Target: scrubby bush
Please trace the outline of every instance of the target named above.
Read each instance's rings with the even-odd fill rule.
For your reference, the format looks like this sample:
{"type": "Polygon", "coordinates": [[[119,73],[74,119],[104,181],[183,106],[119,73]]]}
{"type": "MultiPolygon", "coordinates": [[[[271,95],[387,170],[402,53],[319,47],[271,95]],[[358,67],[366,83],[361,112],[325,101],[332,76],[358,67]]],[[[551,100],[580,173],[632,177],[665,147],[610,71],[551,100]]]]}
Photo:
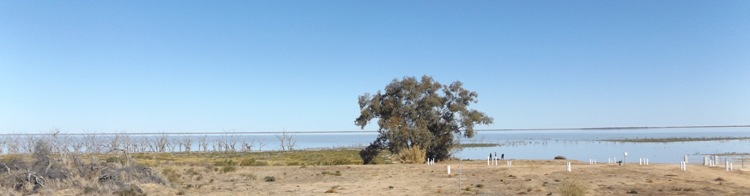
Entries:
{"type": "Polygon", "coordinates": [[[566,157],[559,155],[557,156],[555,156],[554,159],[557,160],[566,160],[566,157]]]}
{"type": "Polygon", "coordinates": [[[269,165],[268,162],[264,161],[256,161],[251,165],[256,166],[267,166],[269,165]]]}
{"type": "Polygon", "coordinates": [[[344,158],[330,158],[332,159],[327,159],[319,160],[314,164],[318,165],[346,165],[357,164],[361,164],[361,162],[359,162],[344,158]]]}
{"type": "MultiPolygon", "coordinates": [[[[89,162],[85,161],[81,154],[68,152],[66,148],[52,147],[47,139],[34,140],[31,159],[25,159],[21,156],[6,158],[0,162],[4,175],[0,180],[0,187],[6,187],[22,195],[39,194],[42,189],[73,188],[81,190],[83,194],[106,195],[143,195],[143,191],[136,185],[142,183],[154,183],[166,185],[166,181],[148,167],[117,164],[110,163],[122,163],[121,159],[109,159],[103,162],[99,161],[93,156],[89,156],[89,162]]],[[[12,195],[14,193],[6,193],[12,195]]]]}
{"type": "Polygon", "coordinates": [[[561,184],[558,190],[561,196],[580,196],[585,195],[586,191],[586,186],[583,184],[577,181],[569,181],[561,184]]]}
{"type": "Polygon", "coordinates": [[[247,157],[249,158],[245,158],[241,160],[240,165],[241,166],[249,166],[253,165],[253,164],[256,160],[252,157],[247,157]]]}
{"type": "Polygon", "coordinates": [[[412,146],[414,147],[402,149],[398,154],[399,160],[403,163],[411,164],[424,162],[426,159],[426,151],[420,147],[418,146],[412,146]]]}
{"type": "Polygon", "coordinates": [[[237,170],[238,169],[234,166],[224,166],[224,168],[223,166],[221,170],[223,173],[227,173],[232,172],[237,170]]]}
{"type": "Polygon", "coordinates": [[[218,161],[214,162],[214,166],[220,167],[223,166],[235,166],[238,164],[231,159],[226,159],[222,161],[218,161]]]}

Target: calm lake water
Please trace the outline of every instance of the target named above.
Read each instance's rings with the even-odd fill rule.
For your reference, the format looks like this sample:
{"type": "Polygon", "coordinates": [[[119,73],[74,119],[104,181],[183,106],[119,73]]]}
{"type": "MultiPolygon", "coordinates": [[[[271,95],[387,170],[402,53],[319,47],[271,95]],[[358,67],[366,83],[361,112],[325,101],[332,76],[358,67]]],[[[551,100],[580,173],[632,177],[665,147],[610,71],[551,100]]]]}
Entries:
{"type": "MultiPolygon", "coordinates": [[[[678,163],[682,160],[684,155],[689,155],[690,161],[694,163],[702,162],[704,154],[743,153],[750,153],[750,140],[700,141],[691,142],[645,143],[610,142],[601,140],[614,139],[696,137],[750,137],[750,128],[743,127],[739,128],[684,128],[662,129],[584,130],[505,131],[496,131],[488,130],[480,131],[471,139],[462,138],[461,143],[489,143],[501,145],[496,147],[487,147],[465,148],[454,155],[462,159],[486,159],[489,153],[505,154],[506,159],[551,159],[559,154],[567,158],[586,162],[591,159],[606,163],[608,158],[616,158],[622,160],[624,152],[628,153],[628,162],[638,162],[638,158],[649,158],[649,162],[672,163],[678,163]]],[[[343,147],[364,147],[376,138],[377,133],[310,134],[298,134],[293,134],[296,141],[296,149],[334,148],[343,147]]],[[[275,134],[241,135],[244,140],[261,140],[267,145],[261,150],[280,150],[279,143],[275,134]]],[[[220,139],[227,136],[217,135],[209,138],[220,139]]],[[[257,142],[253,149],[257,151],[257,142]]]]}
{"type": "Polygon", "coordinates": [[[624,152],[628,153],[628,162],[638,162],[638,158],[649,158],[649,162],[672,163],[678,163],[682,160],[684,155],[689,155],[689,162],[694,163],[702,162],[704,154],[745,153],[750,153],[750,140],[703,141],[687,142],[651,143],[608,142],[600,140],[615,139],[655,138],[694,137],[750,137],[750,128],[693,128],[691,129],[640,129],[616,130],[534,131],[512,131],[486,132],[478,134],[475,138],[470,139],[470,142],[479,143],[496,143],[502,145],[498,147],[482,148],[468,148],[458,153],[458,157],[470,159],[486,159],[490,152],[504,153],[506,158],[519,159],[551,159],[558,155],[564,156],[571,159],[587,162],[591,159],[606,163],[608,158],[623,159],[624,152]]]}
{"type": "MultiPolygon", "coordinates": [[[[704,154],[746,153],[750,153],[750,140],[701,141],[689,142],[649,143],[634,143],[601,141],[611,139],[703,137],[750,137],[750,128],[744,127],[735,128],[684,128],[660,129],[583,130],[506,131],[480,130],[473,139],[462,138],[461,143],[487,143],[496,144],[500,146],[468,148],[456,152],[455,156],[462,159],[472,159],[485,160],[490,153],[505,154],[505,159],[551,159],[556,156],[561,155],[569,159],[578,160],[586,162],[591,159],[606,163],[608,158],[616,158],[622,161],[624,152],[628,152],[628,162],[638,162],[638,158],[649,158],[650,162],[669,163],[677,163],[681,161],[684,155],[689,155],[691,164],[702,162],[704,154]]],[[[164,136],[174,143],[188,139],[193,141],[191,147],[193,151],[199,150],[200,141],[204,138],[209,144],[207,149],[215,149],[217,141],[227,141],[234,140],[238,149],[242,149],[243,143],[252,144],[251,151],[263,151],[280,150],[278,134],[221,134],[199,135],[169,134],[167,135],[131,135],[132,141],[155,141],[164,136]]],[[[295,149],[320,149],[350,147],[363,148],[376,138],[377,133],[373,132],[366,133],[295,133],[291,134],[296,142],[295,149]]],[[[111,136],[99,135],[97,139],[106,142],[111,136]]],[[[80,136],[72,137],[71,142],[79,142],[84,139],[80,136]]],[[[10,136],[23,139],[29,136],[10,136]]],[[[3,151],[7,152],[7,145],[3,151]]]]}

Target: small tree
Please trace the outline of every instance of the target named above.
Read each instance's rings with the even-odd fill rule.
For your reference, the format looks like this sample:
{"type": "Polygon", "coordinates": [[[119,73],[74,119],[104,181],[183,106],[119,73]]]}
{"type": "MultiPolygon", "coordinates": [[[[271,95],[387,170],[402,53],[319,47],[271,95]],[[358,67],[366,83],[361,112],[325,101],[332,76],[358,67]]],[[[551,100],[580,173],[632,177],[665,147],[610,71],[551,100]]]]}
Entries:
{"type": "Polygon", "coordinates": [[[450,151],[455,144],[454,135],[470,138],[475,135],[474,124],[491,124],[493,119],[485,114],[476,110],[467,108],[472,103],[476,103],[478,94],[463,88],[461,82],[457,81],[447,85],[443,85],[435,81],[429,76],[423,76],[420,81],[413,77],[405,77],[401,80],[394,80],[385,88],[385,92],[378,91],[375,95],[365,94],[359,97],[360,115],[355,121],[355,125],[363,128],[372,120],[377,118],[378,130],[379,134],[376,140],[360,152],[362,159],[365,164],[371,163],[372,159],[376,156],[379,150],[385,148],[394,153],[398,153],[403,150],[417,147],[426,150],[426,156],[442,160],[450,157],[450,151]]]}

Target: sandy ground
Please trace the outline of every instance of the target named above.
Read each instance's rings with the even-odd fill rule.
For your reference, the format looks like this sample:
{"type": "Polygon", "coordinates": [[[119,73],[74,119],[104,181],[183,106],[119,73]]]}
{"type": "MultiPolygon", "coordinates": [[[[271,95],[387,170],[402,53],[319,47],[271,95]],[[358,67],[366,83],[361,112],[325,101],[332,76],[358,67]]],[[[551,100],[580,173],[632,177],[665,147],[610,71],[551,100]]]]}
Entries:
{"type": "Polygon", "coordinates": [[[158,185],[144,185],[143,189],[149,195],[174,195],[178,193],[188,195],[454,195],[458,194],[501,195],[560,195],[560,187],[571,182],[577,182],[585,187],[586,195],[750,195],[750,175],[747,169],[740,166],[734,171],[728,172],[722,167],[711,168],[700,165],[688,165],[688,171],[681,171],[678,164],[653,164],[646,166],[631,164],[624,166],[602,164],[594,165],[578,162],[572,162],[572,172],[565,172],[565,160],[540,161],[514,160],[510,168],[503,162],[498,166],[487,166],[486,161],[477,161],[445,162],[434,165],[414,164],[318,166],[284,166],[240,167],[235,171],[227,173],[193,165],[193,170],[199,172],[188,175],[190,166],[173,166],[183,173],[180,178],[184,187],[171,188],[158,185]],[[272,182],[266,182],[265,176],[271,176],[276,179],[272,182]],[[451,165],[452,173],[448,176],[446,168],[451,165]]]}

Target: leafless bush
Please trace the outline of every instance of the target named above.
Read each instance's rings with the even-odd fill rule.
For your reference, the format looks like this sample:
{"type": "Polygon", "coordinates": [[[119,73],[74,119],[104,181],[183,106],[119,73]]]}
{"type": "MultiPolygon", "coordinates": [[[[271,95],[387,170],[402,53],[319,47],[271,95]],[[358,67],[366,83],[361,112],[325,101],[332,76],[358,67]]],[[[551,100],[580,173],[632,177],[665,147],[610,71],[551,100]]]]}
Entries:
{"type": "Polygon", "coordinates": [[[21,148],[20,153],[33,153],[34,149],[34,144],[36,139],[34,135],[26,135],[25,142],[24,140],[20,146],[21,148]]]}
{"type": "Polygon", "coordinates": [[[60,135],[61,130],[57,129],[51,134],[50,133],[51,139],[52,153],[54,153],[58,154],[59,159],[63,165],[67,166],[68,162],[68,158],[69,150],[67,145],[68,143],[69,138],[67,136],[63,136],[61,140],[60,135]]]}
{"type": "Polygon", "coordinates": [[[84,135],[83,136],[83,140],[85,148],[85,153],[96,154],[98,154],[102,152],[101,150],[101,146],[97,138],[98,137],[96,133],[88,133],[84,135]]]}
{"type": "Polygon", "coordinates": [[[258,142],[258,151],[262,151],[262,148],[266,146],[266,143],[265,143],[261,140],[260,139],[256,142],[258,142]]]}
{"type": "Polygon", "coordinates": [[[247,139],[243,139],[242,145],[243,143],[243,147],[242,151],[244,152],[248,152],[252,151],[252,147],[254,142],[255,142],[255,138],[254,138],[249,142],[248,143],[247,139]]]}
{"type": "MultiPolygon", "coordinates": [[[[147,152],[147,151],[151,146],[148,138],[143,138],[141,141],[140,139],[139,152],[147,152]]],[[[153,150],[150,152],[154,152],[153,149],[154,148],[150,148],[153,150]]]]}
{"type": "Polygon", "coordinates": [[[121,134],[121,148],[129,152],[133,152],[136,150],[131,148],[132,142],[129,134],[122,132],[118,134],[121,134]]]}
{"type": "Polygon", "coordinates": [[[4,152],[4,151],[6,144],[7,140],[6,139],[2,139],[4,140],[0,141],[0,154],[3,154],[4,152]]]}
{"type": "MultiPolygon", "coordinates": [[[[106,195],[126,193],[133,193],[142,194],[137,183],[150,183],[167,184],[160,176],[149,168],[141,166],[131,166],[127,164],[121,167],[111,164],[105,164],[96,159],[96,156],[89,156],[89,162],[84,161],[80,153],[69,152],[65,143],[73,140],[69,140],[65,137],[60,137],[59,132],[55,132],[47,137],[34,138],[33,149],[28,149],[31,153],[31,159],[25,159],[21,156],[11,156],[0,161],[0,170],[3,176],[0,180],[0,187],[6,187],[23,195],[38,194],[41,189],[52,190],[74,188],[84,189],[93,182],[97,188],[94,194],[99,195],[106,195]],[[66,163],[69,158],[70,164],[66,163]]],[[[95,137],[89,134],[86,141],[93,141],[95,137]]],[[[93,149],[98,148],[94,145],[85,144],[93,149]]],[[[127,150],[119,148],[125,154],[128,158],[127,150]]],[[[117,146],[110,143],[108,147],[117,146]]]]}
{"type": "Polygon", "coordinates": [[[108,151],[112,151],[118,149],[120,149],[121,137],[123,136],[120,134],[113,134],[115,135],[108,136],[107,140],[110,142],[104,147],[108,148],[108,151]]]}
{"type": "Polygon", "coordinates": [[[170,142],[169,143],[167,146],[167,152],[178,152],[182,151],[182,149],[181,140],[178,138],[180,137],[169,137],[170,142]]]}
{"type": "Polygon", "coordinates": [[[238,141],[237,139],[239,137],[235,134],[229,134],[227,140],[228,138],[228,140],[227,144],[228,148],[227,150],[231,152],[236,152],[236,143],[237,145],[238,141]]]}
{"type": "Polygon", "coordinates": [[[19,154],[20,152],[20,144],[21,142],[19,137],[16,137],[12,136],[10,137],[9,137],[7,145],[8,150],[8,154],[19,154]]]}
{"type": "Polygon", "coordinates": [[[186,136],[182,138],[181,145],[183,145],[185,150],[184,151],[188,153],[191,153],[191,149],[193,140],[191,136],[186,136]]]}
{"type": "Polygon", "coordinates": [[[169,147],[170,147],[170,143],[167,134],[162,134],[156,141],[155,139],[156,150],[157,148],[158,152],[167,152],[169,147]]]}
{"type": "Polygon", "coordinates": [[[208,136],[204,135],[203,136],[199,138],[199,151],[205,152],[209,151],[208,150],[207,146],[208,147],[207,137],[208,136]]]}
{"type": "Polygon", "coordinates": [[[281,150],[284,151],[289,151],[293,150],[294,146],[296,145],[296,141],[293,137],[292,135],[285,131],[282,131],[281,135],[278,135],[276,136],[280,143],[281,150]]]}
{"type": "Polygon", "coordinates": [[[215,142],[214,140],[211,146],[212,146],[212,151],[215,152],[220,151],[221,145],[221,143],[220,142],[215,140],[215,142]]]}

